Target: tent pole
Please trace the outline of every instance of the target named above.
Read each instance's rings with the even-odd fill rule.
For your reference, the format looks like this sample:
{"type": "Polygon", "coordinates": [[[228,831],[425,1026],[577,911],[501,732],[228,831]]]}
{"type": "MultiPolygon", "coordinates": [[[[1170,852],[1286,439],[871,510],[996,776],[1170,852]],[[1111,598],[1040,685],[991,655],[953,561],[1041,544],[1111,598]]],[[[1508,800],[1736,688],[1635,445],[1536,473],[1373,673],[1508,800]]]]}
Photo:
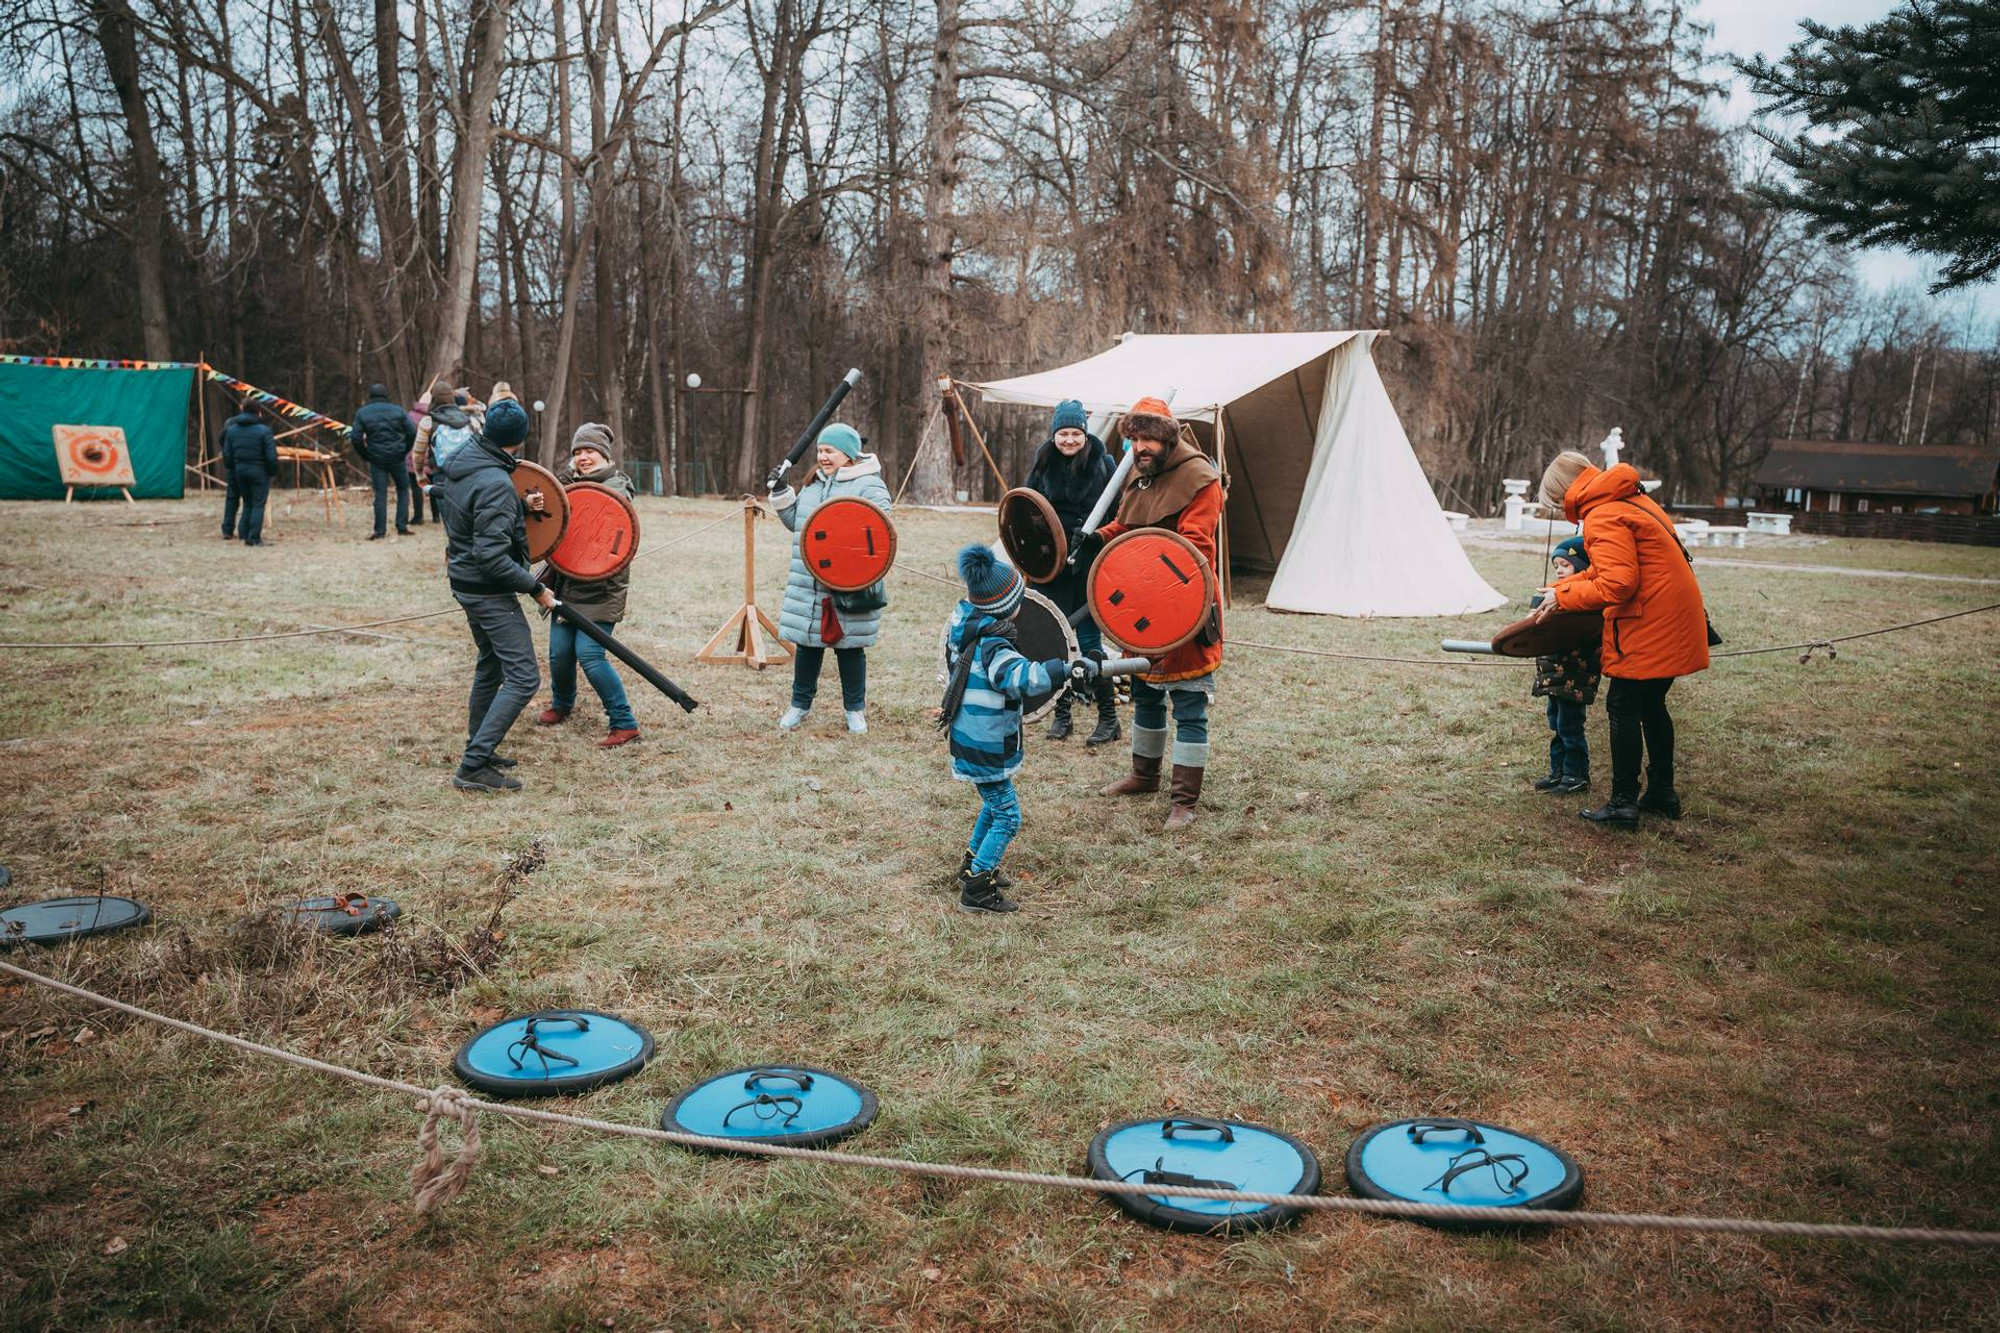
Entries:
{"type": "Polygon", "coordinates": [[[957,403],[967,425],[993,473],[997,485],[1002,495],[1010,488],[987,445],[984,437],[976,423],[962,394],[957,392],[956,380],[953,380],[953,396],[957,403]]]}
{"type": "Polygon", "coordinates": [[[1233,594],[1228,532],[1227,505],[1228,473],[1225,455],[1226,441],[1226,405],[1217,405],[1215,429],[1217,467],[1224,489],[1224,501],[1218,525],[1218,559],[1221,566],[1219,572],[1223,609],[1229,609],[1233,604],[1233,594]]]}
{"type": "Polygon", "coordinates": [[[208,488],[206,473],[202,469],[208,465],[208,437],[206,427],[206,378],[204,372],[206,368],[205,349],[200,354],[194,379],[198,410],[198,464],[196,470],[200,483],[200,488],[204,493],[208,488]]]}

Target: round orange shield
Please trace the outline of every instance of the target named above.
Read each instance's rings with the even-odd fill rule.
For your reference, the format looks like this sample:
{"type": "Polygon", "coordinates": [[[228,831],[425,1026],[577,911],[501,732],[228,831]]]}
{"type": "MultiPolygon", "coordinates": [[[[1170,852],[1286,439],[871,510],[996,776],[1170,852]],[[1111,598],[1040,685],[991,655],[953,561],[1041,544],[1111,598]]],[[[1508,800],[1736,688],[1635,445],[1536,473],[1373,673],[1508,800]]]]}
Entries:
{"type": "Polygon", "coordinates": [[[569,520],[560,541],[549,554],[549,562],[562,573],[576,579],[597,580],[611,577],[625,569],[636,555],[640,526],[635,508],[622,494],[595,482],[580,481],[565,487],[569,520]]]}
{"type": "Polygon", "coordinates": [[[1185,537],[1165,528],[1140,528],[1122,534],[1107,543],[1091,566],[1088,582],[1088,604],[1103,633],[1125,651],[1156,659],[1194,638],[1206,622],[1215,603],[1216,582],[1208,561],[1185,537]]]}
{"type": "Polygon", "coordinates": [[[530,506],[526,514],[526,524],[529,560],[534,563],[546,559],[561,541],[569,521],[568,505],[564,489],[553,473],[535,463],[519,460],[511,475],[516,492],[526,505],[532,495],[539,493],[544,501],[540,513],[530,506]]]}
{"type": "Polygon", "coordinates": [[[859,592],[883,578],[893,564],[896,551],[896,532],[887,515],[873,504],[855,497],[840,497],[827,502],[815,511],[801,534],[801,553],[809,573],[822,585],[836,592],[859,592]]]}
{"type": "Polygon", "coordinates": [[[1064,572],[1067,550],[1066,536],[1053,506],[1038,491],[1023,487],[1010,490],[1002,497],[998,509],[999,535],[1012,563],[1032,583],[1047,583],[1064,572]]]}

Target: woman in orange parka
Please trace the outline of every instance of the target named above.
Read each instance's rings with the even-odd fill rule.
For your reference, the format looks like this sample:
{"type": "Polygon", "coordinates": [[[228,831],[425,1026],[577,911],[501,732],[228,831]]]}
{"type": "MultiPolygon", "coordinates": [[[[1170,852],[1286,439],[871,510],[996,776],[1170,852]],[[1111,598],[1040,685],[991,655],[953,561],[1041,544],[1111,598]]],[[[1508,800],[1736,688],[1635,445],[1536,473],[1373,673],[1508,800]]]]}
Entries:
{"type": "Polygon", "coordinates": [[[1708,625],[1702,595],[1689,558],[1664,510],[1643,492],[1636,469],[1624,463],[1601,471],[1583,454],[1565,450],[1549,466],[1541,482],[1541,501],[1580,525],[1589,567],[1555,584],[1536,613],[1537,620],[1561,611],[1602,611],[1604,622],[1602,645],[1603,672],[1610,680],[1606,703],[1613,774],[1609,800],[1600,808],[1579,812],[1586,819],[1620,828],[1637,828],[1641,812],[1677,819],[1682,811],[1674,780],[1674,728],[1664,700],[1675,679],[1709,666],[1708,625]],[[1646,787],[1642,796],[1639,771],[1646,760],[1646,787]]]}

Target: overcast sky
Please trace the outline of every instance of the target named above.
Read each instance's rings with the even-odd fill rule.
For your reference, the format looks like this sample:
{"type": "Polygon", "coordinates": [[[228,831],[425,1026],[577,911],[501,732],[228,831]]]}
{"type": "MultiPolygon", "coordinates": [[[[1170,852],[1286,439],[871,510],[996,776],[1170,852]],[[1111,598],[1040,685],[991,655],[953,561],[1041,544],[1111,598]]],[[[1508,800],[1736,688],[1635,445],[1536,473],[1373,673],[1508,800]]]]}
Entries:
{"type": "MultiPolygon", "coordinates": [[[[1695,0],[1695,16],[1714,26],[1714,48],[1739,55],[1761,54],[1776,60],[1801,36],[1799,21],[1807,16],[1829,26],[1862,25],[1876,21],[1896,7],[1894,0],[1695,0]]],[[[1880,288],[1929,283],[1936,263],[1900,250],[1870,250],[1856,255],[1862,279],[1880,288]]],[[[1739,77],[1724,114],[1730,122],[1750,119],[1757,103],[1739,77]]],[[[1971,294],[1983,315],[2000,314],[2000,285],[1987,284],[1971,294]]]]}

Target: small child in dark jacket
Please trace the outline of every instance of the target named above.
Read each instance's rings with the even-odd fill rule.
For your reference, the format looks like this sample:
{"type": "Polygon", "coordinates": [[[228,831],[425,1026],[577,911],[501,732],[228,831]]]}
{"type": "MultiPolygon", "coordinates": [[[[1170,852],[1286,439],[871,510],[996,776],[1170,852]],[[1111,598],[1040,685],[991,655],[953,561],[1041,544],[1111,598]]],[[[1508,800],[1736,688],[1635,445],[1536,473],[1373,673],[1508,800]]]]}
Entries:
{"type": "MultiPolygon", "coordinates": [[[[1595,699],[1601,675],[1600,649],[1595,643],[1566,653],[1537,658],[1532,697],[1546,697],[1548,722],[1551,732],[1549,773],[1534,783],[1535,790],[1557,794],[1572,794],[1589,789],[1589,757],[1585,718],[1587,706],[1595,699]]],[[[1588,568],[1589,562],[1580,537],[1571,537],[1558,544],[1552,552],[1553,582],[1588,568]]]]}

